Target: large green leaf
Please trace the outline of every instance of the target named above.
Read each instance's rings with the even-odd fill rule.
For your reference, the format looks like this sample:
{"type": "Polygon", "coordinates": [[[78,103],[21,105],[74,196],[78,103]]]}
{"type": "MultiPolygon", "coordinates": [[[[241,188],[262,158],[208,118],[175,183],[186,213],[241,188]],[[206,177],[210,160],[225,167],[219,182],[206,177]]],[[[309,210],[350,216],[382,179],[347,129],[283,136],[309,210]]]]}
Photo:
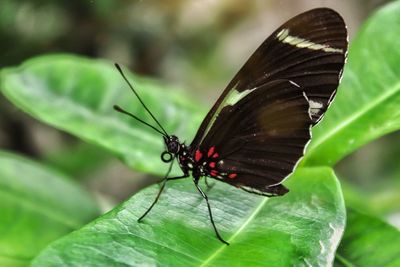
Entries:
{"type": "MultiPolygon", "coordinates": [[[[123,158],[128,165],[137,169],[158,174],[164,173],[165,168],[159,158],[163,148],[161,136],[151,129],[122,114],[115,112],[112,108],[113,104],[119,104],[150,123],[154,123],[136,99],[112,64],[99,60],[93,60],[69,55],[54,55],[35,58],[27,61],[19,67],[2,70],[1,76],[1,89],[10,101],[29,114],[53,126],[108,149],[123,158]]],[[[154,81],[129,75],[144,101],[168,131],[174,130],[184,140],[191,140],[197,127],[200,123],[202,113],[184,97],[182,92],[168,89],[154,81]]]]}
{"type": "Polygon", "coordinates": [[[392,267],[400,266],[400,231],[377,218],[367,215],[362,214],[353,210],[348,211],[347,226],[341,243],[338,249],[335,264],[337,266],[345,266],[350,267],[354,266],[373,267],[379,266],[392,267]]]}
{"type": "Polygon", "coordinates": [[[57,169],[71,176],[75,179],[85,178],[85,174],[87,174],[100,167],[106,163],[111,159],[115,158],[106,150],[102,148],[83,142],[77,144],[51,152],[45,155],[44,162],[57,169]]]}
{"type": "Polygon", "coordinates": [[[24,158],[8,153],[0,151],[0,266],[4,267],[11,266],[26,266],[33,257],[50,242],[80,227],[98,214],[98,210],[93,200],[77,185],[58,172],[48,169],[24,158]]]}
{"type": "Polygon", "coordinates": [[[335,100],[320,125],[315,127],[313,133],[313,140],[310,145],[303,163],[307,165],[333,165],[345,156],[364,144],[385,134],[400,129],[400,67],[400,40],[400,1],[395,1],[382,8],[368,20],[350,46],[349,58],[345,70],[343,79],[335,100]]]}
{"type": "Polygon", "coordinates": [[[324,266],[331,264],[345,225],[345,211],[339,183],[330,168],[313,168],[311,169],[299,169],[288,181],[286,185],[290,188],[291,192],[284,196],[270,199],[247,193],[223,183],[218,183],[207,193],[212,205],[216,223],[223,236],[230,242],[230,246],[226,246],[216,239],[209,220],[206,205],[196,190],[191,180],[170,182],[159,202],[143,223],[137,223],[136,219],[143,213],[155,197],[158,187],[152,186],[142,191],[120,206],[81,229],[53,243],[33,261],[33,265],[42,267],[63,265],[74,266],[214,266],[301,266],[305,265],[324,266]]]}

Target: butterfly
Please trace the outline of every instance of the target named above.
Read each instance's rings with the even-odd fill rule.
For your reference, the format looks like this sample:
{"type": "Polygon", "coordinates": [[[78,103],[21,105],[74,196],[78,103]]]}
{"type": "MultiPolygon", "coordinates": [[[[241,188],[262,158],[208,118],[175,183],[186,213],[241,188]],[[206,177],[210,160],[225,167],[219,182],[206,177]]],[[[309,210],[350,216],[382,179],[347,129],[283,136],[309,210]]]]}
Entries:
{"type": "Polygon", "coordinates": [[[144,103],[124,74],[118,64],[114,64],[133,92],[150,115],[158,127],[153,126],[118,106],[114,106],[115,110],[126,114],[152,128],[163,136],[166,149],[161,155],[162,162],[170,163],[167,173],[162,181],[160,189],[154,201],[147,210],[137,221],[141,222],[157,202],[165,187],[167,181],[192,177],[195,186],[206,202],[211,223],[218,239],[225,244],[230,245],[221,236],[215,224],[208,197],[199,185],[200,178],[210,177],[229,184],[248,192],[268,197],[285,195],[289,190],[281,184],[294,170],[311,138],[311,128],[321,120],[334,97],[341,78],[347,54],[348,38],[346,26],[342,17],[336,11],[326,8],[316,8],[298,15],[286,22],[270,35],[258,48],[234,77],[203,120],[192,142],[188,145],[180,141],[177,136],[168,134],[144,103]],[[183,174],[177,177],[168,177],[175,159],[178,162],[183,174]]]}

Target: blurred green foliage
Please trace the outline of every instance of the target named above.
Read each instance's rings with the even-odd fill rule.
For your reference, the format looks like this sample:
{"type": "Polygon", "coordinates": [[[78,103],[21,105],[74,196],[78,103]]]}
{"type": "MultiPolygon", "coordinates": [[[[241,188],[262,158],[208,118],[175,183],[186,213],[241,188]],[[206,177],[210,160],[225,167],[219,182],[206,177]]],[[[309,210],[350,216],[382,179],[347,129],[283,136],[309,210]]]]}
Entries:
{"type": "Polygon", "coordinates": [[[0,241],[1,254],[0,261],[0,266],[26,266],[32,258],[50,242],[80,227],[84,224],[98,216],[99,210],[94,200],[83,190],[68,177],[54,170],[11,153],[0,151],[0,227],[1,236],[0,241]]]}
{"type": "MultiPolygon", "coordinates": [[[[0,152],[0,197],[1,201],[0,228],[0,266],[25,266],[42,251],[34,261],[33,266],[57,266],[63,262],[73,266],[166,265],[170,266],[189,265],[230,266],[234,264],[280,266],[307,265],[318,266],[398,266],[400,231],[387,223],[399,226],[400,201],[398,121],[398,98],[400,94],[399,51],[393,48],[400,46],[400,1],[394,1],[371,16],[351,43],[349,60],[337,97],[323,121],[313,131],[313,139],[302,165],[288,181],[292,193],[284,197],[269,200],[248,194],[219,183],[208,193],[216,212],[217,224],[232,245],[224,248],[214,237],[208,222],[205,206],[188,181],[173,183],[145,224],[136,224],[135,219],[154,197],[156,185],[144,190],[82,228],[80,227],[100,214],[98,210],[116,204],[106,195],[100,195],[91,187],[89,193],[81,188],[99,180],[98,174],[105,172],[115,155],[133,169],[150,174],[163,175],[166,167],[159,159],[163,141],[154,132],[112,111],[112,104],[118,103],[137,115],[148,119],[109,61],[88,58],[100,58],[122,63],[137,73],[129,75],[144,99],[168,130],[189,142],[210,104],[202,105],[202,98],[221,92],[207,88],[224,87],[220,77],[228,80],[248,55],[238,53],[250,38],[249,31],[235,39],[235,32],[256,19],[265,19],[256,0],[234,4],[223,1],[205,4],[192,1],[117,1],[105,0],[83,1],[23,1],[3,0],[0,11],[0,48],[2,52],[0,89],[5,97],[0,99],[0,145],[11,152],[0,152]],[[183,88],[190,87],[194,93],[188,93],[143,76],[154,76],[183,88]],[[340,187],[331,167],[335,167],[342,182],[340,187]],[[345,228],[343,196],[347,207],[347,224],[345,228]],[[15,107],[30,115],[34,120],[18,111],[15,107]],[[31,159],[15,155],[21,152],[31,159]],[[97,194],[96,204],[91,194],[97,194]],[[390,133],[387,138],[376,140],[390,133]]],[[[290,5],[266,0],[269,9],[286,10],[290,5]]],[[[108,178],[113,181],[125,171],[118,170],[108,178]]],[[[256,31],[258,36],[260,22],[256,20],[256,31]]]]}

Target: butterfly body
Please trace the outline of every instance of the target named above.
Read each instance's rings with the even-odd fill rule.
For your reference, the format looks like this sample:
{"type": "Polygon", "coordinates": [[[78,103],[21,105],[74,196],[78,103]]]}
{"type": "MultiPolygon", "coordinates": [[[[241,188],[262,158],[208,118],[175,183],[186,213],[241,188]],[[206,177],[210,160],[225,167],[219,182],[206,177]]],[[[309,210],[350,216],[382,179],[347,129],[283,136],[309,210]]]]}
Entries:
{"type": "Polygon", "coordinates": [[[305,153],[305,149],[311,138],[311,128],[321,120],[333,99],[340,81],[347,54],[348,43],[346,26],[341,16],[336,12],[328,8],[317,8],[298,15],[284,23],[263,42],[234,77],[210,110],[201,124],[192,142],[188,145],[181,143],[175,135],[169,135],[145,105],[117,65],[118,69],[144,107],[159,127],[155,127],[132,114],[115,106],[117,111],[127,114],[163,135],[166,149],[161,156],[162,161],[171,163],[156,199],[138,221],[142,220],[158,201],[167,181],[185,178],[192,176],[194,184],[201,195],[206,201],[211,222],[218,239],[223,243],[228,244],[220,235],[215,225],[208,198],[199,185],[200,178],[209,177],[224,182],[248,192],[270,197],[284,195],[289,191],[281,184],[294,170],[305,153]],[[177,177],[167,177],[175,160],[177,160],[183,174],[177,177]]]}
{"type": "Polygon", "coordinates": [[[191,175],[196,183],[198,182],[201,177],[210,177],[218,179],[222,179],[227,178],[233,179],[238,175],[234,173],[227,173],[219,172],[218,167],[224,164],[223,160],[220,157],[214,146],[210,147],[207,151],[200,151],[198,148],[193,154],[191,148],[187,146],[183,143],[180,143],[178,138],[175,136],[165,138],[165,145],[167,148],[167,153],[172,154],[166,158],[162,154],[162,160],[165,162],[170,162],[173,158],[177,158],[180,167],[185,177],[189,177],[191,175]]]}

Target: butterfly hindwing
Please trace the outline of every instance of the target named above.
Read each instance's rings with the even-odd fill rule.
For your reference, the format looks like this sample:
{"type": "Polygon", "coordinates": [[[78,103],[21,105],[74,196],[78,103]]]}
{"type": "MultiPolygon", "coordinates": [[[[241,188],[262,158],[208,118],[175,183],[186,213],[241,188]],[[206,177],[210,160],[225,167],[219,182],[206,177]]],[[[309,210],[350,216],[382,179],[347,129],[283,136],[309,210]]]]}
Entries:
{"type": "Polygon", "coordinates": [[[249,93],[235,98],[236,102],[231,102],[221,109],[215,122],[203,141],[199,151],[203,154],[209,156],[208,163],[215,167],[210,171],[210,176],[244,189],[256,191],[261,194],[271,194],[272,186],[277,185],[289,174],[293,171],[295,165],[304,152],[304,148],[309,141],[311,136],[310,129],[312,122],[309,110],[309,103],[304,93],[299,86],[289,80],[277,80],[255,88],[249,93]],[[208,153],[211,148],[213,153],[208,153]]]}

